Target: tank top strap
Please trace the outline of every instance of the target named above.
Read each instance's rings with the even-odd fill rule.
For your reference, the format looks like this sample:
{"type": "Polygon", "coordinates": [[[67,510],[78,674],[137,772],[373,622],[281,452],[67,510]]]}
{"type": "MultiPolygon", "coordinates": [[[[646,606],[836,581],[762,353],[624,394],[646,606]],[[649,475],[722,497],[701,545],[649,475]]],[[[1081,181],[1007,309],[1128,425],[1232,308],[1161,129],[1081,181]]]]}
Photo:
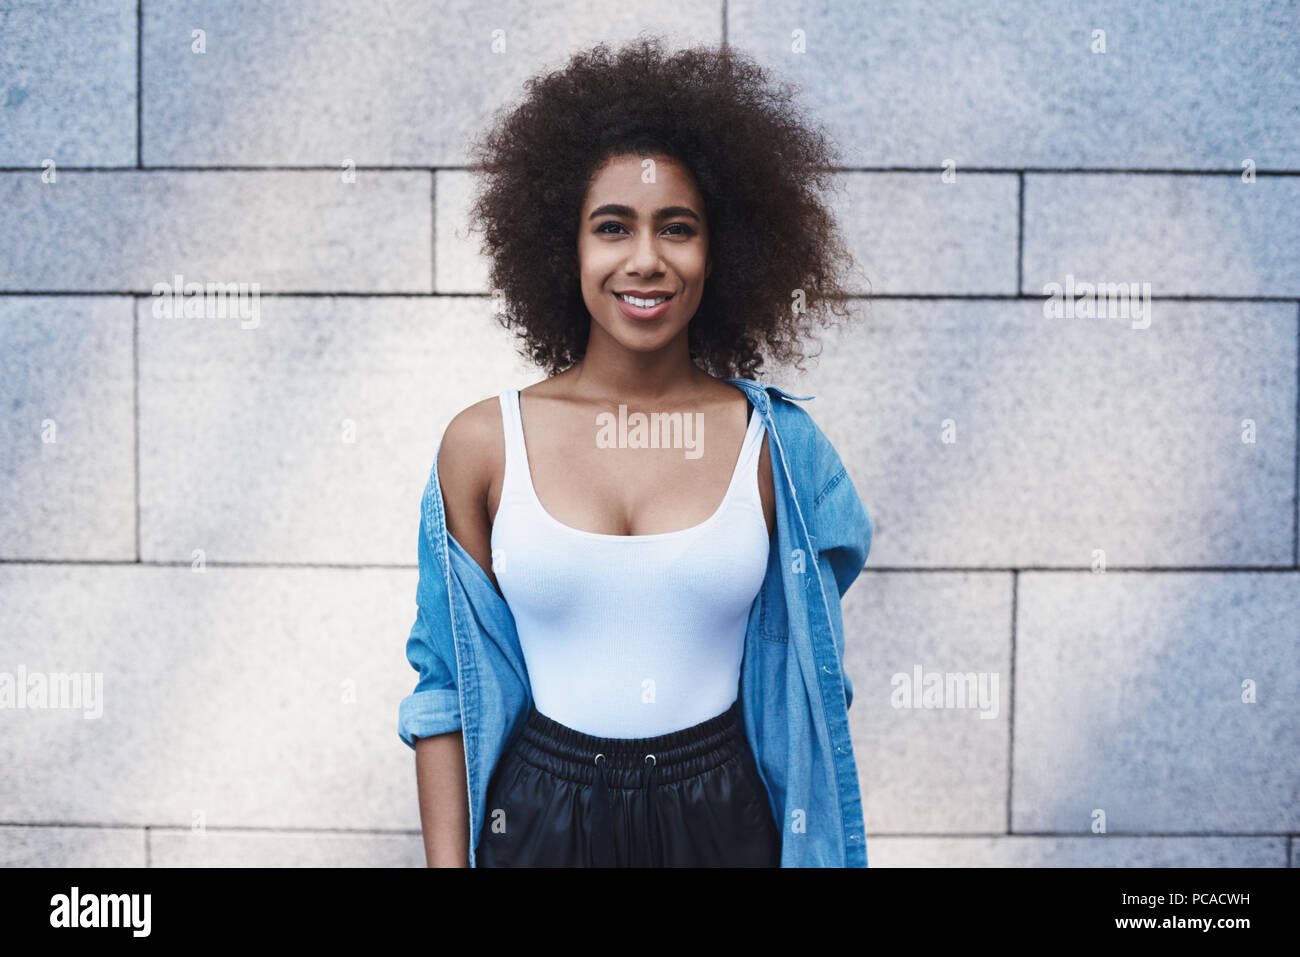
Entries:
{"type": "Polygon", "coordinates": [[[505,448],[505,463],[502,493],[503,498],[508,493],[526,493],[527,463],[517,389],[506,389],[499,393],[499,402],[501,407],[505,448]]]}
{"type": "Polygon", "coordinates": [[[751,407],[749,422],[737,463],[734,478],[736,482],[735,497],[761,506],[761,500],[758,481],[758,464],[761,458],[762,441],[766,431],[759,410],[751,407]]]}
{"type": "Polygon", "coordinates": [[[761,415],[758,409],[751,407],[747,430],[741,454],[747,466],[751,459],[756,462],[759,456],[765,431],[761,415]]]}

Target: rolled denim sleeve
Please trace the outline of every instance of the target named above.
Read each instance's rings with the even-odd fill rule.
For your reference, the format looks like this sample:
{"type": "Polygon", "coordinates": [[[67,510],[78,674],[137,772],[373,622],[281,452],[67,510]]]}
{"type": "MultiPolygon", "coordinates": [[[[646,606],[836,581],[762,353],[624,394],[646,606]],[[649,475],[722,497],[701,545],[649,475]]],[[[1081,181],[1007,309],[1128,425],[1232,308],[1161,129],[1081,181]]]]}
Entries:
{"type": "Polygon", "coordinates": [[[838,595],[827,595],[833,634],[836,645],[846,697],[846,707],[851,707],[853,696],[852,682],[843,666],[845,642],[840,600],[862,571],[871,546],[872,526],[870,516],[846,470],[827,442],[826,449],[833,460],[831,475],[818,495],[815,511],[816,536],[819,564],[823,580],[834,579],[838,595]]]}
{"type": "Polygon", "coordinates": [[[457,730],[462,724],[456,680],[457,670],[448,599],[446,571],[436,559],[427,522],[422,519],[419,532],[419,580],[416,593],[417,613],[406,643],[406,657],[419,676],[413,692],[402,700],[399,707],[399,737],[413,750],[416,738],[433,736],[457,730]]]}

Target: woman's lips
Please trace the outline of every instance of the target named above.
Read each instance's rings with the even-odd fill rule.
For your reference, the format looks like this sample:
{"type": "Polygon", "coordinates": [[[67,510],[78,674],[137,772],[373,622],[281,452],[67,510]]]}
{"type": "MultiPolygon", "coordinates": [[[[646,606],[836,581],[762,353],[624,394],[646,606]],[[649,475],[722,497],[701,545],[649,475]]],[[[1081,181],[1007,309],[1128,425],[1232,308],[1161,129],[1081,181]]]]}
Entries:
{"type": "Polygon", "coordinates": [[[655,306],[647,308],[637,306],[622,299],[616,294],[612,294],[618,306],[627,317],[637,320],[646,321],[657,319],[666,313],[671,303],[673,296],[655,306]]]}

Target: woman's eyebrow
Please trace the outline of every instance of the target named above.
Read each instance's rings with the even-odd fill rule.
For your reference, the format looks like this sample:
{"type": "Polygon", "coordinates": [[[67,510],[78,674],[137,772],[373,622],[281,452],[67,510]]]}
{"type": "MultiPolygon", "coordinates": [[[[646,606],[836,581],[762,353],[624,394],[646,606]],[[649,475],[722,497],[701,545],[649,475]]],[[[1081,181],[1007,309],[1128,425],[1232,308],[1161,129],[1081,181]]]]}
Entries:
{"type": "MultiPolygon", "coordinates": [[[[589,216],[589,220],[605,215],[612,215],[630,219],[637,219],[637,213],[632,207],[621,204],[609,203],[596,208],[589,216]]],[[[686,217],[699,222],[699,216],[688,207],[680,206],[667,206],[654,212],[653,217],[656,220],[678,217],[686,217]]]]}

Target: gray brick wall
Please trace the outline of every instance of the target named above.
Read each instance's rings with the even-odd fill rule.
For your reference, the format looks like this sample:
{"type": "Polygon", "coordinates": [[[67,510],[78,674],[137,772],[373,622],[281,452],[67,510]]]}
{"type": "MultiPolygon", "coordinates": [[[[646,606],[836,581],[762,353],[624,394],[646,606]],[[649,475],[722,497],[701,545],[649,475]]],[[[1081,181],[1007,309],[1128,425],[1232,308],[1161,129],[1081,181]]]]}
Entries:
{"type": "Polygon", "coordinates": [[[853,725],[873,865],[1292,866],[1300,830],[1300,569],[1297,565],[1297,443],[1300,313],[1300,17],[1295,3],[950,2],[910,5],[633,0],[591,15],[589,4],[447,3],[304,3],[2,0],[0,29],[0,672],[93,672],[103,676],[103,716],[50,709],[0,709],[0,795],[0,865],[422,865],[412,757],[396,736],[396,705],[414,684],[403,648],[413,615],[417,506],[442,428],[468,402],[538,379],[490,319],[485,265],[463,226],[474,181],[463,146],[528,76],[591,44],[653,30],[675,44],[728,41],[793,79],[844,150],[836,207],[864,274],[856,324],[824,333],[821,359],[770,380],[818,397],[806,404],[841,452],[876,524],[871,559],[844,605],[853,725]],[[152,290],[174,278],[261,284],[258,322],[158,315],[152,290]],[[1150,283],[1148,320],[1045,316],[1045,286],[1068,281],[1150,283]],[[993,708],[898,708],[894,678],[916,670],[997,678],[993,708]]]}

